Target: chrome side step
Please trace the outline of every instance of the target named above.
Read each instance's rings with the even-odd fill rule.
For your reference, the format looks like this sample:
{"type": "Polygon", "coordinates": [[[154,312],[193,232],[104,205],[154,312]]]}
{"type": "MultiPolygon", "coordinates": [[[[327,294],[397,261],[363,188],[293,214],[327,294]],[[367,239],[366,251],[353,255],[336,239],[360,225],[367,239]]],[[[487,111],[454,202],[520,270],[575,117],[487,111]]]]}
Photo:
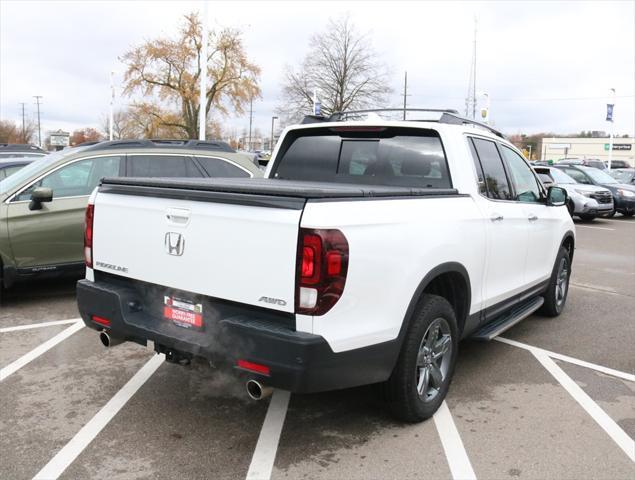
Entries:
{"type": "Polygon", "coordinates": [[[471,336],[475,339],[489,341],[501,334],[532,314],[542,306],[544,302],[544,297],[536,297],[515,307],[509,312],[487,323],[471,336]]]}

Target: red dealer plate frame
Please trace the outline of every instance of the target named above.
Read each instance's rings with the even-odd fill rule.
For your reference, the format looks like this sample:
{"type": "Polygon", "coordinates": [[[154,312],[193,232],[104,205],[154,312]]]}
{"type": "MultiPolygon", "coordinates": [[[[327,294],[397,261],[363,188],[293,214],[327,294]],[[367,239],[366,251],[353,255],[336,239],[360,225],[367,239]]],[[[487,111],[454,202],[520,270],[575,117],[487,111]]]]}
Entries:
{"type": "Polygon", "coordinates": [[[203,309],[202,304],[178,297],[170,296],[164,296],[163,316],[167,320],[171,321],[176,325],[183,328],[203,329],[203,309]]]}

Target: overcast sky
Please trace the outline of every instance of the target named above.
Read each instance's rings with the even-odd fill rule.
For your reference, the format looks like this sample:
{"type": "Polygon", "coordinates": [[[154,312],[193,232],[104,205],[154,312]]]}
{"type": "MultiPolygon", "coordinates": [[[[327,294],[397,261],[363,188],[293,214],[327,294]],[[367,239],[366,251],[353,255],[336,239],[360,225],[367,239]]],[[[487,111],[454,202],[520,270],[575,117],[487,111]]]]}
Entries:
{"type": "MultiPolygon", "coordinates": [[[[449,107],[464,111],[472,49],[474,15],[478,17],[477,90],[490,94],[492,121],[507,134],[546,131],[565,133],[586,130],[607,130],[605,119],[607,89],[616,88],[615,133],[635,135],[635,1],[611,2],[386,2],[382,1],[336,2],[209,1],[209,26],[231,26],[241,28],[248,56],[262,68],[261,85],[264,98],[254,103],[255,125],[268,135],[272,115],[278,103],[285,64],[298,65],[307,52],[310,35],[324,28],[328,18],[349,13],[358,30],[368,33],[377,52],[393,73],[394,106],[402,105],[403,72],[407,69],[411,96],[407,99],[411,107],[449,107]]],[[[109,109],[109,71],[114,70],[120,83],[124,68],[117,58],[144,40],[175,33],[183,14],[202,8],[202,2],[170,1],[28,1],[0,0],[0,119],[20,121],[20,102],[26,102],[27,115],[35,116],[34,95],[42,95],[42,129],[98,127],[109,109]]],[[[248,126],[248,118],[228,117],[223,122],[241,128],[248,126]]],[[[117,105],[124,106],[130,99],[117,97],[117,105]]]]}

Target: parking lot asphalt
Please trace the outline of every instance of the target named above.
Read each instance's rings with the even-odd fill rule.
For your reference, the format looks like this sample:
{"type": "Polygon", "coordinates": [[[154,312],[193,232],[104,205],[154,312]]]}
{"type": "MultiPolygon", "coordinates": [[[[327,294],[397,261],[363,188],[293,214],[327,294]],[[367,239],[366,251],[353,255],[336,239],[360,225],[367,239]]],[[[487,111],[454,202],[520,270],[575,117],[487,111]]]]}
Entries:
{"type": "Polygon", "coordinates": [[[0,311],[0,452],[0,478],[93,478],[126,479],[164,478],[383,479],[430,478],[635,479],[635,376],[635,220],[618,216],[577,225],[577,244],[567,308],[556,320],[533,315],[503,335],[503,341],[461,343],[456,373],[446,403],[434,419],[415,425],[399,424],[383,411],[372,386],[313,395],[290,395],[276,390],[272,399],[256,402],[248,400],[242,384],[231,376],[197,365],[185,367],[164,363],[149,350],[133,344],[104,350],[93,331],[68,323],[23,329],[13,327],[78,318],[72,279],[21,286],[10,291],[0,311]]]}

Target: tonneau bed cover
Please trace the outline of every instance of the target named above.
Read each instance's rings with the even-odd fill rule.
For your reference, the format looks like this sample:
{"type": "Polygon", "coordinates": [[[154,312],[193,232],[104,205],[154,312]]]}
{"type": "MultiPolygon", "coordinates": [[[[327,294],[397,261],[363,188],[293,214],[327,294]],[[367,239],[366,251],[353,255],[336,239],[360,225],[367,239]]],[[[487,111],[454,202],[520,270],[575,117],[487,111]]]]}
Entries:
{"type": "Polygon", "coordinates": [[[125,187],[141,187],[209,192],[244,194],[286,197],[308,199],[362,197],[428,196],[455,195],[459,192],[455,189],[418,188],[391,186],[329,183],[260,178],[254,179],[209,178],[199,179],[173,178],[161,178],[107,177],[102,180],[100,191],[106,192],[119,193],[115,187],[124,187],[120,193],[133,194],[134,189],[125,187]]]}

